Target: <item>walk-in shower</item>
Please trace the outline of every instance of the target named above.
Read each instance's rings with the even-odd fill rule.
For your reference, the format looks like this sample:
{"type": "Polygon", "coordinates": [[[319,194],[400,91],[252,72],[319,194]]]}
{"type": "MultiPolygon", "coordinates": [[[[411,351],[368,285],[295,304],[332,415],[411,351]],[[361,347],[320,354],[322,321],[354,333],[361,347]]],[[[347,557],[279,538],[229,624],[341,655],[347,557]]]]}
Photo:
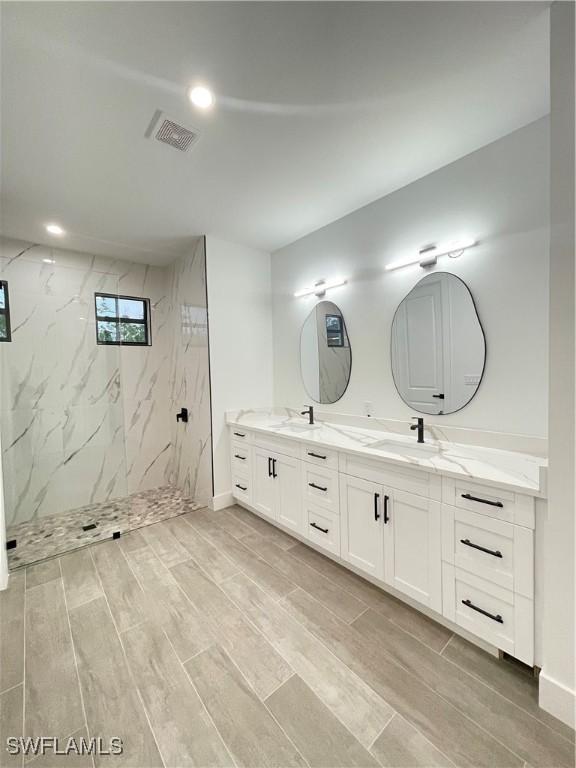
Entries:
{"type": "Polygon", "coordinates": [[[205,504],[211,495],[210,406],[204,240],[200,239],[181,257],[166,267],[138,264],[10,240],[0,241],[0,393],[2,458],[9,563],[12,568],[187,511],[191,506],[205,504]],[[175,419],[181,408],[188,408],[189,422],[175,419]]]}

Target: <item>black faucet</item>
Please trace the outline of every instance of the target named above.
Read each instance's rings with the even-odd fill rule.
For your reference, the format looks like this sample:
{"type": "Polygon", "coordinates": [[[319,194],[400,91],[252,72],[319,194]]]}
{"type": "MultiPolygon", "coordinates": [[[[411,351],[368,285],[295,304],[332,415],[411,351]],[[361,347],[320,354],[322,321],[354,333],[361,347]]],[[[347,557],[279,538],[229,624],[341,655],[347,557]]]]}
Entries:
{"type": "Polygon", "coordinates": [[[418,430],[418,436],[417,443],[424,443],[424,421],[423,417],[411,417],[417,421],[417,423],[410,426],[410,430],[418,430]]]}
{"type": "Polygon", "coordinates": [[[309,424],[312,425],[314,424],[314,411],[313,406],[309,405],[307,409],[301,412],[301,415],[308,415],[309,417],[309,424]]]}

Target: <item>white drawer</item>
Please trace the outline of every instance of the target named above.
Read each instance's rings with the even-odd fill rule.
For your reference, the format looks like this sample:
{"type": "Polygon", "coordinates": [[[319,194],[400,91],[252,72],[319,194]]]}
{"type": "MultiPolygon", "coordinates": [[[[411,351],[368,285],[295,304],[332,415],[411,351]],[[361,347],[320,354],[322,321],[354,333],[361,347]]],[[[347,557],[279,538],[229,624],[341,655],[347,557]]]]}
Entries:
{"type": "Polygon", "coordinates": [[[249,504],[251,503],[251,481],[249,477],[233,476],[232,481],[232,493],[234,497],[249,504]]]}
{"type": "Polygon", "coordinates": [[[535,525],[534,512],[534,498],[526,495],[484,484],[469,481],[465,478],[459,479],[444,477],[442,485],[442,499],[445,503],[505,521],[522,525],[534,529],[535,525]]]}
{"type": "Polygon", "coordinates": [[[444,561],[489,580],[502,587],[522,594],[531,599],[534,595],[534,554],[533,533],[531,529],[516,525],[477,513],[443,504],[442,511],[442,556],[444,561]]]}
{"type": "Polygon", "coordinates": [[[339,466],[341,472],[351,476],[378,483],[390,488],[394,488],[440,501],[441,497],[441,479],[438,475],[407,467],[402,467],[382,461],[367,459],[353,455],[340,453],[339,466]]]}
{"type": "Polygon", "coordinates": [[[328,469],[338,470],[338,451],[312,446],[308,444],[301,444],[301,457],[304,461],[324,467],[328,469]]]}
{"type": "Polygon", "coordinates": [[[253,433],[250,432],[240,427],[232,426],[230,428],[230,436],[232,441],[251,443],[253,440],[253,433]]]}
{"type": "Polygon", "coordinates": [[[251,446],[237,442],[233,442],[231,449],[231,461],[232,475],[250,476],[252,460],[251,459],[251,446]]]}
{"type": "Polygon", "coordinates": [[[300,443],[293,441],[293,440],[271,437],[262,433],[257,433],[254,437],[254,442],[257,447],[266,450],[297,458],[300,458],[300,443]]]}
{"type": "Polygon", "coordinates": [[[533,601],[452,565],[443,562],[443,615],[452,622],[529,665],[534,665],[534,630],[533,601]]]}
{"type": "Polygon", "coordinates": [[[316,545],[336,555],[340,556],[340,523],[339,516],[334,514],[327,510],[307,505],[305,507],[305,515],[306,535],[308,539],[316,545]]]}
{"type": "Polygon", "coordinates": [[[323,507],[331,511],[336,514],[339,514],[339,495],[338,472],[334,470],[329,470],[304,462],[302,463],[303,471],[303,496],[305,504],[310,504],[323,507]]]}

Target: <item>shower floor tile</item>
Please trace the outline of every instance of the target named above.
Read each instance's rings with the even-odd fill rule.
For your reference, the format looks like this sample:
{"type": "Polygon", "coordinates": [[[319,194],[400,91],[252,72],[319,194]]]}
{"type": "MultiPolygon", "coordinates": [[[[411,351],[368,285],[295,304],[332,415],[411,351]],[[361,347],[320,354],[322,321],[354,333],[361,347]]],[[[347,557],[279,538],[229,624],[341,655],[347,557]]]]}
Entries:
{"type": "Polygon", "coordinates": [[[17,546],[7,551],[10,571],[72,550],[110,538],[117,532],[124,533],[168,519],[201,508],[201,504],[183,496],[182,492],[172,487],[161,487],[110,501],[86,506],[62,513],[41,518],[9,527],[7,531],[7,541],[16,540],[17,546]]]}

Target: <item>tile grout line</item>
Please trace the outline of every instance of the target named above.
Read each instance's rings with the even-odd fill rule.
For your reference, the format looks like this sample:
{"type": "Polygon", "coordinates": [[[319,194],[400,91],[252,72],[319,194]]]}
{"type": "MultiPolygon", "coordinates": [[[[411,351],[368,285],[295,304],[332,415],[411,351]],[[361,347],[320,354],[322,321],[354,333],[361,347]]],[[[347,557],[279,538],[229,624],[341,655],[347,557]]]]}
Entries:
{"type": "MultiPolygon", "coordinates": [[[[365,686],[367,687],[395,714],[396,710],[376,691],[361,677],[344,662],[336,656],[330,648],[324,644],[322,640],[315,635],[306,627],[289,613],[279,601],[277,605],[289,618],[297,623],[304,631],[321,644],[327,653],[335,658],[338,663],[343,665],[349,672],[365,686]]],[[[256,625],[242,607],[232,600],[243,616],[264,638],[269,645],[280,655],[291,669],[293,668],[289,661],[285,657],[256,625]]],[[[341,725],[351,734],[352,738],[365,748],[361,741],[322,699],[312,689],[304,679],[303,681],[306,685],[330,712],[341,725]]],[[[260,590],[259,585],[245,573],[247,579],[251,581],[260,590]]],[[[294,669],[294,674],[298,674],[294,669]]]]}
{"type": "Polygon", "coordinates": [[[444,652],[454,637],[455,635],[453,632],[444,645],[442,649],[438,652],[440,656],[443,656],[444,652]]]}
{"type": "MultiPolygon", "coordinates": [[[[516,754],[513,749],[509,748],[478,723],[471,717],[460,710],[453,704],[445,698],[427,683],[421,680],[414,672],[397,661],[391,659],[391,663],[408,673],[412,677],[418,680],[434,694],[444,701],[448,706],[461,714],[465,718],[476,726],[485,733],[494,741],[522,761],[521,756],[516,754]]],[[[371,684],[357,673],[356,673],[327,646],[325,645],[323,640],[310,630],[306,630],[322,643],[327,650],[338,659],[354,674],[358,677],[376,693],[394,711],[392,706],[381,696],[371,684]]],[[[421,732],[419,728],[407,718],[405,718],[425,739],[426,737],[421,732]]],[[[305,625],[301,625],[306,629],[305,625]]]]}
{"type": "MultiPolygon", "coordinates": [[[[250,578],[249,574],[244,570],[244,566],[239,565],[235,560],[231,563],[239,569],[236,572],[217,582],[195,561],[191,558],[207,577],[212,581],[219,586],[241,574],[245,575],[250,578]]],[[[273,570],[279,576],[293,585],[295,583],[279,571],[258,554],[244,544],[244,546],[249,550],[250,554],[254,554],[258,560],[273,570]]],[[[205,541],[213,546],[218,546],[215,542],[210,540],[204,532],[196,528],[190,523],[186,521],[195,533],[205,541]]],[[[275,595],[271,593],[264,587],[259,584],[260,589],[269,597],[276,602],[284,598],[287,595],[275,595]]],[[[290,590],[287,594],[291,594],[296,589],[298,589],[298,585],[294,585],[294,589],[290,590]]],[[[227,531],[219,526],[216,526],[221,530],[227,533],[227,531]]],[[[242,542],[235,540],[241,544],[242,542]]]]}
{"type": "MultiPolygon", "coordinates": [[[[202,649],[185,661],[180,660],[175,648],[164,627],[159,624],[161,630],[171,647],[179,664],[180,662],[185,679],[188,679],[210,721],[213,724],[215,731],[231,759],[233,766],[237,765],[220,731],[216,725],[192,679],[185,668],[185,664],[189,661],[208,649],[202,649]]],[[[194,606],[171,573],[169,568],[165,565],[161,559],[154,551],[152,547],[147,544],[154,557],[164,566],[178,588],[182,593],[190,604],[191,609],[197,612],[194,606]]],[[[128,558],[125,558],[129,568],[144,594],[146,594],[145,589],[133,568],[128,558]]]]}
{"type": "MultiPolygon", "coordinates": [[[[80,679],[79,669],[76,650],[72,631],[65,586],[60,558],[57,559],[64,601],[66,615],[73,655],[77,681],[79,690],[82,708],[82,712],[84,717],[84,726],[85,726],[88,739],[90,739],[90,730],[88,726],[88,722],[83,693],[82,686],[80,679]]],[[[90,757],[93,766],[95,766],[94,757],[91,753],[90,757]]]]}
{"type": "MultiPolygon", "coordinates": [[[[295,750],[301,756],[305,763],[310,768],[310,763],[306,759],[297,746],[286,732],[283,727],[274,714],[266,704],[266,700],[268,696],[264,699],[259,696],[253,686],[238,666],[235,661],[225,649],[219,646],[222,651],[236,669],[242,678],[244,682],[253,693],[257,701],[261,703],[295,750]]],[[[281,685],[276,687],[275,691],[279,689],[283,684],[293,677],[296,673],[290,664],[286,661],[289,668],[293,670],[293,674],[285,681],[281,685]]],[[[242,610],[241,613],[244,615],[242,610]]]]}
{"type": "MultiPolygon", "coordinates": [[[[127,667],[128,671],[141,705],[143,713],[145,717],[153,739],[156,745],[163,768],[166,768],[166,764],[158,743],[155,733],[153,729],[139,689],[132,672],[118,628],[109,604],[108,598],[99,572],[92,554],[90,553],[97,576],[99,580],[103,595],[107,605],[109,614],[116,632],[121,648],[122,654],[127,667]]],[[[127,563],[127,561],[121,548],[117,546],[117,550],[127,563]]]]}
{"type": "Polygon", "coordinates": [[[372,755],[372,750],[376,742],[382,735],[386,729],[398,714],[395,710],[393,712],[389,719],[382,728],[371,743],[367,749],[372,755]]]}
{"type": "Polygon", "coordinates": [[[465,673],[469,677],[475,682],[478,682],[486,688],[491,691],[499,697],[508,702],[508,703],[528,716],[542,727],[546,728],[555,735],[572,745],[575,743],[553,728],[536,717],[531,713],[515,702],[502,694],[483,680],[471,674],[466,670],[455,662],[443,655],[443,659],[461,672],[465,673]]]}

